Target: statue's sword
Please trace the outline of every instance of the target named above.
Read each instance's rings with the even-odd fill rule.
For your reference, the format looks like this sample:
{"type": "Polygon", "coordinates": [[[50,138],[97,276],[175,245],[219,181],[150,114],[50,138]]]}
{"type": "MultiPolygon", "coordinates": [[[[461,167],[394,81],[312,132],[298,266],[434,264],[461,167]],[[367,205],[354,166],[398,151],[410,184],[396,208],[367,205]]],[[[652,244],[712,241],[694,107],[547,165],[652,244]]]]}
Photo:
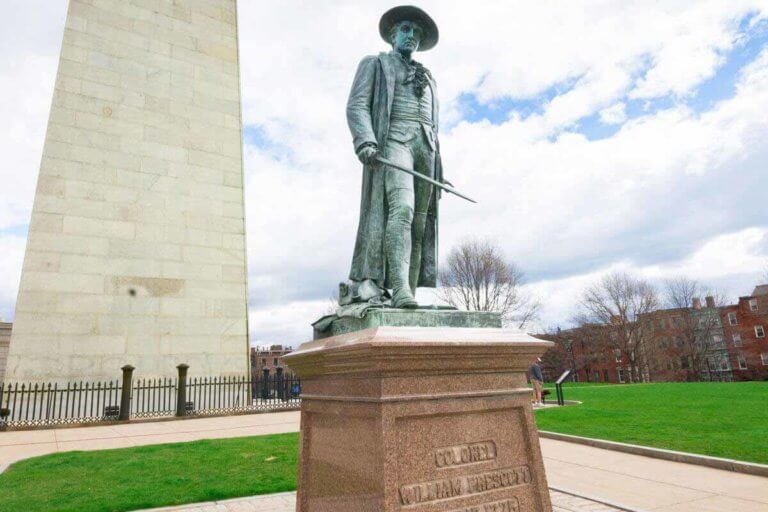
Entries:
{"type": "Polygon", "coordinates": [[[415,171],[401,166],[377,155],[376,160],[380,163],[401,171],[428,182],[443,190],[476,204],[477,202],[469,197],[442,183],[415,171]]]}

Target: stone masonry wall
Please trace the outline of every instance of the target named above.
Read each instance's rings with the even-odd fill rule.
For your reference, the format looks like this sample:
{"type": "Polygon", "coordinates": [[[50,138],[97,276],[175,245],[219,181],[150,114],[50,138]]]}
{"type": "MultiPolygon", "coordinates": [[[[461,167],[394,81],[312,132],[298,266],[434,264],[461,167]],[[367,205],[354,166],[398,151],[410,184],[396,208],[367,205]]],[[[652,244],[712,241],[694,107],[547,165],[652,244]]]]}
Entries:
{"type": "Polygon", "coordinates": [[[171,376],[180,362],[190,364],[190,375],[246,374],[248,368],[245,237],[236,0],[71,0],[34,204],[15,317],[7,371],[8,380],[91,380],[117,377],[123,364],[134,364],[137,376],[171,376]]]}
{"type": "Polygon", "coordinates": [[[10,341],[12,324],[10,323],[0,322],[0,382],[4,382],[6,364],[10,341]]]}

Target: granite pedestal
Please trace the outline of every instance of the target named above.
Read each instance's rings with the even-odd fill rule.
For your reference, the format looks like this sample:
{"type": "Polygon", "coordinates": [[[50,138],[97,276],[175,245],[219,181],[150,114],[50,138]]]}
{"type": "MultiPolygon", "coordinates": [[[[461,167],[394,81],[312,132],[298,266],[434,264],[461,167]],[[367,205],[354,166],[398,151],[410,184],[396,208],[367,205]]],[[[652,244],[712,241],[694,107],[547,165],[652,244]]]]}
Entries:
{"type": "Polygon", "coordinates": [[[493,327],[464,327],[460,325],[477,325],[479,316],[466,312],[379,312],[368,320],[375,326],[308,342],[284,359],[302,379],[301,450],[297,512],[552,512],[525,371],[551,344],[518,331],[493,327]]]}

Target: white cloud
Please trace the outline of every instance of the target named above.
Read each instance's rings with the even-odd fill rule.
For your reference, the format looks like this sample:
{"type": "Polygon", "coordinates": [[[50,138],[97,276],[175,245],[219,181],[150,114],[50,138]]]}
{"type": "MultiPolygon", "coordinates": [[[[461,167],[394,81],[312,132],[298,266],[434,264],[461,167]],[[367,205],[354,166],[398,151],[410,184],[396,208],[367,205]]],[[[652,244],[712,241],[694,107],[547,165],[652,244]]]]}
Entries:
{"type": "Polygon", "coordinates": [[[627,120],[626,105],[625,103],[621,102],[613,105],[600,111],[600,119],[604,124],[613,125],[618,125],[622,124],[627,120]]]}
{"type": "Polygon", "coordinates": [[[762,277],[760,270],[768,259],[768,228],[749,228],[716,236],[707,240],[690,254],[680,260],[657,265],[637,266],[628,261],[618,261],[610,265],[585,274],[558,279],[541,281],[527,286],[527,290],[541,298],[544,306],[539,323],[541,329],[568,326],[570,319],[578,312],[580,296],[585,289],[606,274],[617,271],[631,272],[654,283],[660,290],[664,280],[681,276],[699,281],[705,288],[717,290],[733,301],[736,297],[749,294],[762,277]]]}
{"type": "Polygon", "coordinates": [[[257,335],[251,337],[251,346],[263,346],[273,344],[281,344],[294,347],[312,339],[312,332],[311,323],[330,312],[332,304],[330,300],[319,301],[293,301],[251,310],[249,312],[249,324],[256,329],[257,335]]]}
{"type": "MultiPolygon", "coordinates": [[[[679,100],[693,95],[744,38],[740,24],[749,12],[768,13],[766,0],[721,2],[695,0],[663,3],[522,1],[479,0],[471,4],[426,0],[421,5],[434,16],[442,31],[439,47],[418,57],[435,73],[440,88],[443,124],[456,127],[441,134],[446,170],[452,183],[481,200],[477,207],[449,197],[442,202],[441,245],[444,251],[468,234],[491,237],[537,281],[531,285],[559,315],[573,296],[569,294],[598,273],[619,264],[631,269],[675,269],[717,236],[768,226],[762,193],[766,186],[768,85],[766,53],[745,69],[734,98],[719,102],[706,112],[693,112],[681,102],[639,118],[627,119],[626,101],[672,95],[679,100]],[[460,95],[469,93],[484,103],[508,98],[536,100],[543,108],[525,118],[514,115],[502,125],[461,122],[460,95]],[[580,120],[594,115],[619,129],[610,139],[591,140],[576,131],[580,120]]],[[[266,147],[246,146],[248,252],[252,305],[250,326],[257,343],[300,342],[348,270],[357,221],[361,177],[344,118],[344,105],[356,64],[363,55],[387,49],[376,32],[378,16],[392,4],[385,0],[321,2],[239,1],[244,119],[271,143],[266,147]]],[[[0,245],[16,243],[1,231],[28,219],[63,25],[64,1],[11,2],[13,14],[0,22],[0,107],[11,128],[0,143],[6,165],[0,171],[0,245]]],[[[0,306],[10,310],[16,286],[0,283],[0,306]]],[[[18,270],[22,261],[17,249],[12,257],[18,270]]],[[[12,262],[5,275],[14,276],[12,262]]],[[[717,264],[709,277],[717,279],[717,264]]]]}
{"type": "Polygon", "coordinates": [[[2,236],[0,240],[2,243],[2,250],[0,250],[0,322],[3,319],[10,321],[13,316],[13,306],[16,300],[17,295],[26,240],[24,238],[16,236],[2,236]]]}

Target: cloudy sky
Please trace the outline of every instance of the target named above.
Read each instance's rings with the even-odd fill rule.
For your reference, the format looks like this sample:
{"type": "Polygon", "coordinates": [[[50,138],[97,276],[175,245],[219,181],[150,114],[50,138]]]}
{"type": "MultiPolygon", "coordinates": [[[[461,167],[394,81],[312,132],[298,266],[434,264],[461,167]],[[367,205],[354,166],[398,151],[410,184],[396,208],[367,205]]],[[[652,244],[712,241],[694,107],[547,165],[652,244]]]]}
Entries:
{"type": "MultiPolygon", "coordinates": [[[[528,289],[544,303],[540,326],[566,325],[580,291],[603,273],[618,269],[630,270],[657,281],[677,274],[696,278],[733,296],[748,294],[768,264],[768,0],[567,1],[480,0],[463,2],[421,1],[442,30],[438,47],[417,57],[436,75],[441,101],[441,138],[446,175],[458,188],[481,201],[477,206],[449,196],[441,202],[441,254],[468,236],[492,239],[528,274],[528,289]]],[[[252,342],[297,344],[310,336],[309,323],[329,309],[332,292],[348,272],[357,221],[361,172],[354,155],[344,116],[345,100],[359,58],[388,48],[377,36],[378,17],[393,3],[380,1],[240,0],[240,25],[252,342]]],[[[4,16],[0,21],[0,110],[5,126],[0,146],[0,316],[11,321],[66,12],[66,0],[4,0],[4,16]]]]}

